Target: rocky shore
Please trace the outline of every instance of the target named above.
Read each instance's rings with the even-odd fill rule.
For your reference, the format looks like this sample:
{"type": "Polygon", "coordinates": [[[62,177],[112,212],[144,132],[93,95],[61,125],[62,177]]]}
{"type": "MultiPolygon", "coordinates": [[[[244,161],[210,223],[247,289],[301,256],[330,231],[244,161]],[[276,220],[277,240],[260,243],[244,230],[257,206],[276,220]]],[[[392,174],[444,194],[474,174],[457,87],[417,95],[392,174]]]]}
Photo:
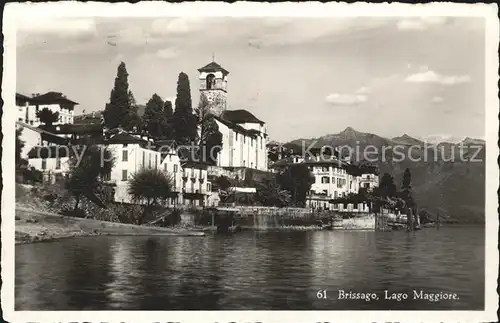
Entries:
{"type": "Polygon", "coordinates": [[[24,208],[17,205],[15,213],[15,243],[17,244],[52,241],[64,238],[106,235],[164,235],[187,236],[204,236],[203,232],[180,229],[174,229],[148,226],[144,225],[140,226],[136,225],[110,222],[91,219],[67,217],[53,213],[24,208]]]}

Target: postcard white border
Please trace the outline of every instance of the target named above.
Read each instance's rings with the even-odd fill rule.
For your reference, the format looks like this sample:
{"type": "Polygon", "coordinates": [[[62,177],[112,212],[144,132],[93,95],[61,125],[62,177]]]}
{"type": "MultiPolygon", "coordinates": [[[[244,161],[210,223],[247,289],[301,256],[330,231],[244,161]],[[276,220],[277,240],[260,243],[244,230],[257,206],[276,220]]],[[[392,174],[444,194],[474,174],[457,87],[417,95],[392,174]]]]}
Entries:
{"type": "Polygon", "coordinates": [[[3,26],[4,40],[4,72],[2,97],[4,101],[2,128],[4,137],[2,163],[3,170],[2,211],[2,285],[1,301],[5,320],[12,322],[86,321],[119,322],[176,321],[183,322],[271,322],[275,323],[310,322],[458,322],[496,321],[498,301],[497,287],[498,267],[498,201],[496,192],[499,185],[499,170],[496,160],[499,153],[497,142],[498,136],[498,55],[499,24],[497,17],[498,7],[494,4],[467,4],[439,3],[412,5],[395,3],[391,4],[373,4],[361,3],[351,4],[333,3],[323,4],[314,2],[304,3],[281,3],[277,4],[240,2],[235,4],[202,2],[172,4],[157,2],[111,4],[99,3],[60,2],[56,3],[9,3],[5,5],[3,26]],[[301,17],[357,16],[361,17],[448,16],[484,17],[486,26],[486,56],[485,79],[486,111],[485,115],[487,147],[486,152],[486,180],[485,311],[170,311],[14,311],[14,199],[14,173],[14,145],[15,125],[14,102],[16,83],[16,17],[35,17],[86,17],[93,16],[110,17],[209,16],[260,17],[264,16],[301,17]]]}

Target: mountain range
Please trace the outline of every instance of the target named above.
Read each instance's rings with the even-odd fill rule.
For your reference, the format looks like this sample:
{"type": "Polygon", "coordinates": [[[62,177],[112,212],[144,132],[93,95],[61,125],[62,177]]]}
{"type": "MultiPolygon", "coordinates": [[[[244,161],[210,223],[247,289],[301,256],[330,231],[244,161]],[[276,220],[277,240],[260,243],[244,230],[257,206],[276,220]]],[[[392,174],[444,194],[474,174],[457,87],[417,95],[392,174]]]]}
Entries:
{"type": "MultiPolygon", "coordinates": [[[[426,210],[433,218],[438,213],[449,222],[462,223],[484,223],[485,215],[485,140],[467,137],[459,141],[450,142],[435,140],[431,142],[415,138],[407,134],[392,138],[387,138],[374,134],[357,131],[349,127],[342,132],[311,139],[297,139],[282,145],[298,153],[311,146],[318,148],[326,146],[333,147],[349,146],[353,148],[358,147],[361,152],[369,146],[377,148],[379,152],[383,152],[382,147],[393,147],[398,146],[402,155],[396,155],[396,151],[389,150],[384,154],[378,154],[376,159],[371,155],[369,162],[377,166],[381,174],[388,173],[394,177],[395,183],[400,188],[403,173],[407,167],[411,170],[412,178],[412,188],[414,197],[419,206],[420,210],[426,210]]],[[[368,158],[358,154],[353,163],[366,163],[368,158]]]]}

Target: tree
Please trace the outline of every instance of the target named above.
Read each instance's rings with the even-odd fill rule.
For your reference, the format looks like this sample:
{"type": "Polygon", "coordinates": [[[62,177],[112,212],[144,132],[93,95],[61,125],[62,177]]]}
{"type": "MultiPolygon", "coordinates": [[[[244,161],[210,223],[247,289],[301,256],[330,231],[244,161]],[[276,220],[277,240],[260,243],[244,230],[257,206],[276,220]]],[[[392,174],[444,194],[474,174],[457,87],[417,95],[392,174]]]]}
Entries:
{"type": "Polygon", "coordinates": [[[21,135],[23,130],[23,128],[18,128],[20,129],[16,129],[16,133],[15,152],[15,160],[16,166],[19,166],[20,165],[22,161],[21,152],[25,145],[25,142],[21,139],[21,135]]]}
{"type": "MultiPolygon", "coordinates": [[[[406,168],[402,180],[402,184],[401,186],[402,190],[400,196],[403,201],[404,201],[405,205],[404,204],[405,212],[408,217],[413,216],[417,221],[418,215],[416,211],[415,206],[416,206],[412,195],[411,178],[411,173],[409,169],[410,168],[406,168]]],[[[409,222],[412,227],[413,225],[413,219],[409,218],[409,222]]]]}
{"type": "Polygon", "coordinates": [[[177,85],[177,96],[175,102],[175,112],[173,113],[172,124],[174,127],[174,139],[180,144],[188,144],[196,141],[197,135],[197,125],[198,123],[196,117],[193,113],[189,79],[187,75],[183,71],[179,75],[177,85]]]}
{"type": "Polygon", "coordinates": [[[257,185],[257,199],[262,205],[267,206],[272,206],[283,207],[288,206],[291,202],[291,195],[287,190],[283,190],[278,184],[275,178],[271,179],[267,179],[257,185]]]}
{"type": "Polygon", "coordinates": [[[168,118],[172,117],[173,113],[173,111],[172,102],[168,100],[164,102],[164,105],[163,110],[167,118],[168,118]]]}
{"type": "Polygon", "coordinates": [[[222,145],[222,134],[219,130],[219,128],[212,114],[210,113],[208,101],[205,96],[201,96],[199,105],[195,111],[195,114],[199,124],[200,129],[199,140],[199,151],[201,155],[200,157],[203,162],[206,162],[212,165],[216,165],[218,153],[221,151],[222,145]]]}
{"type": "Polygon", "coordinates": [[[155,93],[150,99],[147,103],[144,114],[142,118],[144,127],[147,132],[152,136],[158,138],[165,138],[167,134],[168,124],[168,118],[164,110],[165,105],[163,101],[160,96],[155,93]]]}
{"type": "Polygon", "coordinates": [[[293,204],[297,206],[298,205],[305,205],[306,198],[307,194],[310,190],[311,186],[314,182],[314,178],[309,169],[306,165],[302,164],[295,164],[286,168],[285,170],[278,174],[276,179],[278,184],[282,188],[290,192],[292,196],[293,204]]]}
{"type": "MultiPolygon", "coordinates": [[[[118,67],[117,71],[117,75],[114,82],[114,87],[111,92],[109,102],[106,106],[104,112],[104,120],[105,126],[111,129],[119,127],[126,129],[131,129],[134,125],[132,121],[137,119],[134,115],[134,100],[132,93],[129,89],[128,78],[128,74],[125,63],[121,62],[118,67]]],[[[135,114],[137,114],[136,110],[135,114]]]]}
{"type": "Polygon", "coordinates": [[[74,212],[78,209],[79,203],[83,195],[93,201],[97,200],[95,194],[101,190],[102,179],[107,177],[111,172],[111,170],[115,162],[115,159],[111,151],[105,147],[91,146],[86,145],[82,146],[73,146],[73,148],[76,153],[70,157],[70,175],[66,185],[67,188],[75,198],[74,212]]]}
{"type": "Polygon", "coordinates": [[[145,202],[143,214],[138,219],[137,224],[142,224],[145,218],[159,202],[166,199],[171,196],[171,192],[173,191],[173,186],[171,176],[164,172],[158,169],[142,169],[133,175],[129,183],[128,192],[136,202],[145,202]]]}
{"type": "Polygon", "coordinates": [[[36,115],[39,118],[40,122],[48,126],[52,126],[51,125],[59,120],[59,113],[57,112],[53,112],[48,108],[43,108],[43,109],[37,112],[36,115]]]}
{"type": "Polygon", "coordinates": [[[123,128],[127,130],[131,130],[135,129],[140,130],[144,127],[143,126],[141,118],[138,114],[138,106],[136,102],[135,98],[132,92],[129,90],[128,94],[129,98],[130,106],[128,113],[122,126],[123,128]]]}
{"type": "Polygon", "coordinates": [[[396,188],[393,177],[389,174],[388,173],[384,173],[380,182],[377,192],[380,197],[392,197],[396,196],[397,189],[396,188]]]}

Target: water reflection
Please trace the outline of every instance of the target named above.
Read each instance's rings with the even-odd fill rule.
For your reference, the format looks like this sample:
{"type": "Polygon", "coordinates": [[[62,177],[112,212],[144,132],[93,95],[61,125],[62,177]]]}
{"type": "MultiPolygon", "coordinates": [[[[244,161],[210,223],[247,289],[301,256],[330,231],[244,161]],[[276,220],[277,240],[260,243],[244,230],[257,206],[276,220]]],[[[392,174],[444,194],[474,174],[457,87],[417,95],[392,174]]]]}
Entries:
{"type": "Polygon", "coordinates": [[[181,237],[103,237],[63,240],[58,242],[16,246],[16,310],[102,310],[106,309],[125,310],[254,309],[395,309],[411,308],[432,309],[482,309],[484,302],[484,232],[479,229],[459,229],[425,230],[416,233],[396,232],[383,233],[365,232],[245,232],[233,236],[181,237]],[[436,303],[410,300],[398,303],[382,299],[376,302],[337,300],[338,290],[358,292],[410,292],[421,288],[431,292],[450,291],[460,294],[460,300],[436,303]],[[316,293],[319,289],[328,290],[328,300],[317,300],[316,293]]]}

